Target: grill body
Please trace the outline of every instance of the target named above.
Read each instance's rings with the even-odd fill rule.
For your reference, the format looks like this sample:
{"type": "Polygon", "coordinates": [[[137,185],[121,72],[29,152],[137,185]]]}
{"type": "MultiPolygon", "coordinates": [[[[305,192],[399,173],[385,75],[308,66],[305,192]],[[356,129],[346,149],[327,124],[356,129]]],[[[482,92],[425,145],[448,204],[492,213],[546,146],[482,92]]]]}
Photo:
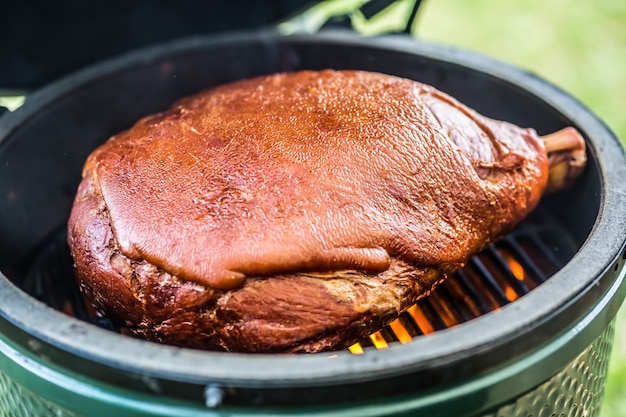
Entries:
{"type": "MultiPolygon", "coordinates": [[[[459,386],[436,391],[425,396],[411,395],[352,406],[324,405],[300,408],[232,407],[210,410],[200,405],[190,405],[162,398],[156,398],[118,389],[74,375],[49,373],[37,375],[35,368],[45,369],[50,365],[25,357],[15,360],[25,352],[15,352],[0,344],[1,355],[0,360],[3,370],[18,366],[18,371],[0,372],[0,414],[17,417],[104,417],[113,415],[136,416],[262,416],[266,415],[297,416],[412,416],[421,413],[434,416],[485,417],[549,417],[555,415],[573,417],[593,417],[599,415],[614,334],[614,321],[611,321],[606,329],[572,361],[564,365],[562,370],[520,395],[514,391],[505,392],[496,385],[485,384],[482,380],[473,380],[459,386]]],[[[520,367],[532,367],[538,364],[523,361],[500,373],[510,373],[515,379],[520,367]]],[[[537,357],[552,356],[553,345],[537,353],[537,357]]],[[[483,378],[499,380],[500,374],[488,375],[483,378]]],[[[555,342],[562,345],[570,340],[555,342]]]]}
{"type": "MultiPolygon", "coordinates": [[[[398,415],[512,416],[536,408],[531,413],[594,413],[601,398],[615,313],[624,299],[624,247],[626,240],[626,160],[620,145],[604,125],[571,97],[532,75],[468,52],[420,43],[403,37],[362,38],[352,33],[327,32],[311,36],[284,37],[274,33],[256,32],[190,39],[129,54],[68,77],[32,95],[21,109],[0,119],[0,365],[3,405],[7,414],[104,416],[333,415],[355,416],[398,415]],[[382,335],[389,347],[377,351],[367,339],[361,342],[362,356],[344,352],[309,355],[247,355],[185,350],[131,339],[62,313],[68,300],[67,285],[40,276],[67,276],[65,253],[48,250],[51,241],[60,242],[85,157],[93,148],[144,115],[165,109],[176,99],[212,85],[271,72],[323,68],[355,68],[390,73],[430,83],[489,116],[536,128],[541,135],[574,124],[589,141],[589,166],[575,188],[543,199],[537,214],[501,244],[514,252],[520,236],[538,236],[547,250],[540,250],[552,266],[541,268],[524,289],[516,282],[515,297],[507,296],[506,286],[493,289],[495,305],[471,315],[460,301],[451,326],[439,312],[429,319],[431,332],[417,322],[411,342],[403,344],[397,335],[382,335]],[[547,230],[541,221],[545,213],[550,219],[547,230]]],[[[469,267],[479,270],[499,257],[498,246],[482,255],[469,267]]],[[[434,301],[425,301],[424,311],[437,308],[434,301]]],[[[441,297],[448,304],[450,293],[441,297]]],[[[456,292],[444,285],[442,291],[456,292]]]]}

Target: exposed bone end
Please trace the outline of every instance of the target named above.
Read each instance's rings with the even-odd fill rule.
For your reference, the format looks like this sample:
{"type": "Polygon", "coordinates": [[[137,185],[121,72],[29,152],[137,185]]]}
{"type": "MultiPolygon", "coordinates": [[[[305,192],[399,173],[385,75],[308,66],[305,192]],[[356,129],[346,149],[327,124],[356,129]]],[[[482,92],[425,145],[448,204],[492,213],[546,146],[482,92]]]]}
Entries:
{"type": "Polygon", "coordinates": [[[545,193],[550,193],[570,186],[581,174],[587,162],[585,141],[581,134],[575,129],[571,127],[567,127],[556,132],[542,137],[548,155],[549,175],[548,182],[545,193]]]}

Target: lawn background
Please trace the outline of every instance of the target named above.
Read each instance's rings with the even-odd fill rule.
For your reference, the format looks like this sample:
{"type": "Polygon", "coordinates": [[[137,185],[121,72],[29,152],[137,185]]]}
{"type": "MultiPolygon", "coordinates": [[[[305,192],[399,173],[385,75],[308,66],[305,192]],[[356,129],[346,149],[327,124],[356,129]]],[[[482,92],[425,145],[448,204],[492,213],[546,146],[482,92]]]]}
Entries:
{"type": "MultiPolygon", "coordinates": [[[[567,0],[522,0],[518,1],[474,0],[425,0],[421,7],[414,32],[421,40],[457,46],[476,51],[533,72],[568,92],[587,106],[615,132],[622,142],[626,144],[626,0],[575,1],[567,0]]],[[[626,417],[626,309],[622,308],[618,314],[616,340],[611,360],[604,402],[600,417],[626,417]]]]}

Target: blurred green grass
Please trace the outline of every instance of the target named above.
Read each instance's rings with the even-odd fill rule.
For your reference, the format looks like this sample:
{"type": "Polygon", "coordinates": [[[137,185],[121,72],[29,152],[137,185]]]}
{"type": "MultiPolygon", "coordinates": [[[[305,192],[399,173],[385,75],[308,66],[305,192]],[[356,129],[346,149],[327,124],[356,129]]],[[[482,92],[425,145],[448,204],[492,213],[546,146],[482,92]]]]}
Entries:
{"type": "MultiPolygon", "coordinates": [[[[427,0],[422,4],[414,33],[422,40],[470,49],[530,71],[560,87],[582,102],[614,131],[622,143],[626,144],[626,46],[626,0],[573,1],[565,0],[526,0],[520,1],[468,0],[427,0]]],[[[611,360],[601,417],[626,417],[626,309],[622,307],[617,318],[616,340],[611,360]]]]}
{"type": "Polygon", "coordinates": [[[580,100],[612,128],[626,144],[626,118],[624,112],[626,101],[626,0],[603,0],[579,2],[564,0],[552,0],[548,2],[540,0],[508,1],[478,0],[467,1],[457,0],[427,0],[423,3],[416,25],[416,36],[423,40],[453,45],[477,51],[533,72],[559,86],[580,100]]]}

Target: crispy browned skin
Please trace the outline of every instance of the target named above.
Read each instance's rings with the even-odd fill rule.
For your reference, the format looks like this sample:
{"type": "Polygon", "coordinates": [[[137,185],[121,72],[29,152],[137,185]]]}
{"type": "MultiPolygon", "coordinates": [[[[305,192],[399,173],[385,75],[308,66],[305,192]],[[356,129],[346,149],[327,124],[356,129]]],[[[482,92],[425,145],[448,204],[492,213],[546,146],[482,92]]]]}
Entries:
{"type": "Polygon", "coordinates": [[[221,86],[182,100],[164,113],[146,117],[93,152],[86,163],[69,224],[69,242],[82,288],[96,308],[151,340],[198,348],[238,351],[317,351],[343,347],[391,320],[486,245],[508,231],[537,205],[548,178],[547,156],[542,141],[533,130],[486,118],[431,87],[413,81],[375,73],[322,71],[272,75],[221,86]]]}

